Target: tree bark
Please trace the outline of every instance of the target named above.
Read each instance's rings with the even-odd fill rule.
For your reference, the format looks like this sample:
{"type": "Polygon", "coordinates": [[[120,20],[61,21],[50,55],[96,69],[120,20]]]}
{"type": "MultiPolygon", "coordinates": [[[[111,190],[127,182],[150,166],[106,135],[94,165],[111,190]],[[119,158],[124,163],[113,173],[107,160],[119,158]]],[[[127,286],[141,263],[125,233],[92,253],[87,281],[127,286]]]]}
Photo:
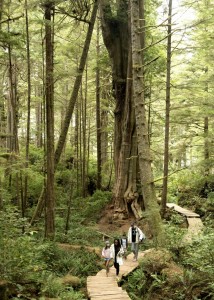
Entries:
{"type": "Polygon", "coordinates": [[[96,120],[97,140],[97,189],[100,189],[101,187],[102,176],[101,175],[102,171],[101,164],[101,158],[102,153],[101,150],[101,127],[100,102],[100,69],[99,65],[100,53],[100,45],[99,41],[100,37],[99,28],[100,24],[98,20],[97,25],[97,37],[96,52],[97,56],[96,58],[97,62],[96,69],[96,120]]]}
{"type": "Polygon", "coordinates": [[[145,208],[147,212],[147,217],[153,237],[158,245],[163,245],[164,239],[163,228],[161,218],[157,201],[153,176],[151,165],[151,159],[148,135],[148,130],[147,125],[145,104],[144,97],[144,75],[143,60],[144,53],[140,52],[141,46],[140,25],[139,4],[139,0],[133,0],[130,2],[131,10],[131,29],[132,51],[132,62],[133,66],[132,70],[133,78],[133,96],[135,107],[138,150],[140,172],[141,186],[143,192],[143,196],[145,208]]]}
{"type": "MultiPolygon", "coordinates": [[[[27,169],[28,167],[29,154],[30,134],[30,127],[31,107],[31,69],[30,54],[30,50],[29,31],[28,12],[28,2],[29,1],[25,0],[25,11],[26,31],[26,44],[27,64],[27,80],[28,88],[27,107],[27,123],[26,142],[26,160],[25,165],[27,169]]],[[[26,173],[24,183],[24,194],[22,198],[22,217],[26,216],[25,215],[25,210],[27,201],[28,193],[28,177],[26,173]]]]}
{"type": "Polygon", "coordinates": [[[115,178],[115,182],[113,195],[114,199],[114,217],[119,219],[127,217],[131,212],[139,220],[142,216],[142,208],[139,202],[139,196],[141,192],[137,187],[137,167],[138,163],[137,154],[137,148],[135,143],[136,135],[135,117],[133,108],[132,89],[132,77],[131,44],[128,13],[129,9],[128,4],[126,0],[121,0],[117,2],[117,17],[112,13],[111,6],[111,1],[102,0],[100,5],[102,30],[104,41],[108,51],[112,64],[113,90],[116,103],[116,107],[114,113],[115,118],[114,141],[114,156],[115,178]]]}
{"type": "Polygon", "coordinates": [[[46,155],[47,165],[47,179],[45,203],[45,237],[52,240],[55,234],[55,203],[54,180],[54,91],[53,68],[53,44],[52,25],[52,15],[54,11],[54,5],[52,2],[48,2],[45,6],[45,31],[46,53],[46,93],[45,91],[46,99],[46,133],[47,137],[46,146],[47,151],[46,155]]]}
{"type": "Polygon", "coordinates": [[[161,204],[161,213],[162,217],[164,217],[166,209],[167,196],[168,182],[168,174],[169,154],[169,135],[170,115],[170,89],[171,81],[170,83],[171,75],[171,33],[172,13],[172,0],[169,0],[168,22],[168,26],[167,51],[167,66],[166,87],[166,101],[165,122],[165,132],[164,163],[164,169],[163,186],[161,204]]]}

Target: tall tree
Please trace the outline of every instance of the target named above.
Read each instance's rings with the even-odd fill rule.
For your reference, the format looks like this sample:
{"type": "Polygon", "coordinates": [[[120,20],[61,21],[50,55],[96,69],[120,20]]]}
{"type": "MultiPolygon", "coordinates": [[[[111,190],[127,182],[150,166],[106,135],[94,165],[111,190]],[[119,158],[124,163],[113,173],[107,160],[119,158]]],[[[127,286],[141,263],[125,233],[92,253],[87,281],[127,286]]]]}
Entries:
{"type": "MultiPolygon", "coordinates": [[[[28,85],[27,94],[27,123],[26,142],[26,161],[25,165],[27,169],[28,167],[29,154],[30,134],[30,120],[31,114],[30,116],[31,110],[31,71],[30,52],[30,44],[29,29],[28,10],[28,2],[29,1],[25,0],[25,11],[26,31],[26,44],[27,64],[27,87],[28,85]]],[[[24,218],[27,200],[28,188],[28,177],[26,173],[25,177],[24,188],[24,196],[22,199],[22,215],[24,218]]]]}
{"type": "Polygon", "coordinates": [[[100,23],[101,22],[97,21],[97,27],[96,48],[96,52],[97,58],[96,56],[97,61],[96,72],[96,118],[97,138],[97,188],[100,189],[101,187],[101,171],[102,173],[101,162],[102,155],[101,146],[101,121],[100,95],[100,69],[99,65],[100,51],[100,23]]]}
{"type": "MultiPolygon", "coordinates": [[[[114,199],[114,213],[115,218],[125,218],[130,212],[138,219],[142,218],[142,214],[143,204],[147,211],[148,209],[151,228],[154,235],[161,241],[160,237],[162,234],[159,210],[156,199],[154,183],[151,167],[151,161],[148,140],[148,127],[144,124],[146,120],[145,104],[135,102],[135,110],[137,105],[137,115],[135,120],[134,101],[137,94],[144,102],[144,95],[145,91],[143,86],[141,92],[135,90],[135,97],[133,94],[133,86],[134,80],[132,72],[133,67],[137,64],[140,68],[143,62],[137,57],[132,58],[132,47],[136,37],[138,45],[135,45],[135,51],[139,51],[145,44],[145,34],[132,35],[132,40],[130,33],[130,21],[128,13],[130,10],[128,5],[129,1],[121,0],[114,3],[107,1],[101,1],[101,12],[102,28],[104,41],[109,53],[112,63],[113,90],[116,103],[115,114],[115,129],[114,152],[115,174],[114,199]],[[143,113],[143,124],[139,123],[139,118],[142,118],[143,113]],[[153,217],[158,221],[154,222],[153,217]]],[[[138,15],[133,17],[138,24],[137,30],[140,32],[145,31],[144,2],[137,2],[138,15]]],[[[136,5],[136,1],[130,1],[131,5],[136,5]]],[[[143,77],[143,70],[140,70],[143,77]]]]}
{"type": "Polygon", "coordinates": [[[161,211],[162,217],[164,216],[166,209],[167,196],[168,178],[168,174],[169,154],[169,136],[170,116],[170,90],[171,82],[170,78],[171,72],[171,40],[172,28],[171,30],[172,24],[172,0],[169,0],[168,20],[167,43],[167,65],[166,86],[166,106],[165,127],[165,137],[164,158],[164,174],[163,181],[162,200],[162,204],[161,211]]]}
{"type": "Polygon", "coordinates": [[[100,5],[101,19],[103,38],[112,63],[113,93],[116,103],[114,114],[115,119],[114,140],[114,157],[115,175],[114,198],[114,218],[125,218],[130,212],[134,214],[136,218],[142,218],[142,211],[139,204],[141,191],[137,189],[137,149],[135,129],[135,121],[132,98],[132,83],[130,47],[130,37],[128,13],[129,9],[127,0],[120,0],[115,3],[111,1],[101,0],[100,5]]]}
{"type": "Polygon", "coordinates": [[[159,245],[163,245],[164,241],[164,237],[162,223],[156,196],[153,174],[151,166],[151,157],[149,144],[147,123],[146,114],[144,91],[144,53],[140,51],[142,42],[141,43],[142,38],[140,32],[143,29],[140,25],[140,9],[138,8],[144,9],[144,4],[142,0],[140,7],[140,0],[133,0],[130,2],[131,14],[131,30],[132,52],[132,56],[133,92],[133,96],[135,108],[137,140],[138,148],[140,177],[141,181],[141,186],[143,194],[144,204],[148,215],[148,219],[152,233],[156,240],[159,245]]]}
{"type": "Polygon", "coordinates": [[[46,153],[47,169],[47,176],[45,210],[45,236],[50,239],[53,239],[55,232],[55,203],[54,180],[54,91],[53,68],[53,24],[54,2],[50,1],[45,3],[45,32],[46,54],[46,86],[45,90],[46,100],[46,128],[47,144],[46,148],[47,154],[46,153]]]}

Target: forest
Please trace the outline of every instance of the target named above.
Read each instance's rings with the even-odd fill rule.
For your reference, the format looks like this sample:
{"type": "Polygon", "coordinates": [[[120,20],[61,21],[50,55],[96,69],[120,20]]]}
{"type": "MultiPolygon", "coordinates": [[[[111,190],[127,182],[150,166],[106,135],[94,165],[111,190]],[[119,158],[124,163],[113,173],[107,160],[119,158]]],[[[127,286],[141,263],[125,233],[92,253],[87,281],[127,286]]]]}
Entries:
{"type": "Polygon", "coordinates": [[[214,1],[210,0],[42,0],[0,0],[0,300],[17,299],[46,300],[51,299],[70,300],[87,300],[86,279],[104,268],[101,256],[103,236],[118,237],[129,227],[131,221],[136,220],[146,236],[145,242],[140,246],[141,250],[153,249],[152,255],[140,263],[138,268],[120,283],[132,300],[179,300],[214,299],[214,186],[213,113],[214,69],[212,65],[214,24],[214,1]],[[187,218],[168,207],[167,203],[173,203],[197,213],[203,223],[203,229],[187,243],[183,240],[188,228],[187,218]]]}

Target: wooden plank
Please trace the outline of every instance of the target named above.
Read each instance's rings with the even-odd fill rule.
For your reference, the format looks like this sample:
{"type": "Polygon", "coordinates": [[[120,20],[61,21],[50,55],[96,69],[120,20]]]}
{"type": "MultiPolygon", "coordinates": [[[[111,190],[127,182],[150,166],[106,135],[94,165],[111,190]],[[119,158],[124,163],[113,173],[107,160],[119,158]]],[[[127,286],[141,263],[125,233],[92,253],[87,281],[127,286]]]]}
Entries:
{"type": "Polygon", "coordinates": [[[96,295],[92,297],[91,300],[130,300],[130,297],[127,295],[105,295],[104,297],[99,295],[96,296],[96,295]]]}
{"type": "Polygon", "coordinates": [[[127,295],[104,295],[106,296],[100,295],[102,296],[98,295],[96,295],[92,297],[91,300],[130,300],[130,297],[127,295]]]}
{"type": "Polygon", "coordinates": [[[104,276],[106,277],[97,276],[93,276],[96,278],[87,278],[87,282],[100,282],[98,283],[107,282],[114,282],[116,281],[114,277],[112,275],[111,277],[109,276],[110,277],[104,276]]]}
{"type": "Polygon", "coordinates": [[[185,215],[187,217],[191,217],[200,218],[200,215],[189,210],[181,207],[173,203],[167,203],[166,206],[170,208],[174,208],[173,209],[181,214],[185,215]]]}
{"type": "MultiPolygon", "coordinates": [[[[102,290],[107,290],[113,288],[114,288],[118,289],[118,285],[110,284],[102,284],[102,290]]],[[[95,289],[97,290],[101,289],[99,288],[101,287],[94,284],[93,285],[91,284],[90,286],[89,284],[87,289],[90,291],[95,289]]]]}
{"type": "Polygon", "coordinates": [[[102,294],[93,294],[89,295],[90,298],[97,297],[103,297],[103,300],[106,300],[106,298],[112,299],[113,297],[115,298],[122,299],[126,298],[130,299],[128,295],[123,293],[118,293],[110,294],[104,293],[102,294]]]}
{"type": "Polygon", "coordinates": [[[119,295],[117,294],[121,295],[125,293],[122,293],[122,291],[115,289],[111,290],[105,290],[107,291],[96,290],[90,291],[89,296],[91,297],[95,295],[119,295]]]}

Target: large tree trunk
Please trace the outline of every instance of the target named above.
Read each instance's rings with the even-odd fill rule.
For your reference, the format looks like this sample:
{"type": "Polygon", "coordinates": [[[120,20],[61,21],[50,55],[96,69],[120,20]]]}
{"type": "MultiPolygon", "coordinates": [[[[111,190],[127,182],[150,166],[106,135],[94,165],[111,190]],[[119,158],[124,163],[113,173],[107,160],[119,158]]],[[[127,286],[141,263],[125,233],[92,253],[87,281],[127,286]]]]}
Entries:
{"type": "Polygon", "coordinates": [[[137,190],[137,166],[138,162],[137,157],[137,149],[135,141],[136,137],[135,128],[135,121],[132,96],[131,49],[128,14],[128,1],[124,0],[117,1],[117,17],[112,13],[111,6],[111,1],[101,0],[101,15],[103,38],[111,59],[112,64],[113,90],[116,103],[115,114],[114,147],[115,182],[114,191],[114,218],[124,218],[131,212],[138,219],[142,217],[142,211],[141,206],[139,203],[139,194],[142,192],[137,190]]]}
{"type": "Polygon", "coordinates": [[[156,196],[153,175],[151,165],[151,159],[148,135],[148,132],[144,96],[144,78],[143,57],[142,52],[138,50],[141,49],[141,37],[139,32],[140,24],[139,4],[139,0],[131,0],[131,26],[132,48],[133,77],[133,96],[135,107],[136,121],[136,125],[138,148],[139,161],[140,171],[141,185],[143,193],[144,202],[145,208],[147,212],[147,218],[149,222],[150,228],[154,237],[159,245],[163,245],[164,239],[162,223],[156,196]]]}

